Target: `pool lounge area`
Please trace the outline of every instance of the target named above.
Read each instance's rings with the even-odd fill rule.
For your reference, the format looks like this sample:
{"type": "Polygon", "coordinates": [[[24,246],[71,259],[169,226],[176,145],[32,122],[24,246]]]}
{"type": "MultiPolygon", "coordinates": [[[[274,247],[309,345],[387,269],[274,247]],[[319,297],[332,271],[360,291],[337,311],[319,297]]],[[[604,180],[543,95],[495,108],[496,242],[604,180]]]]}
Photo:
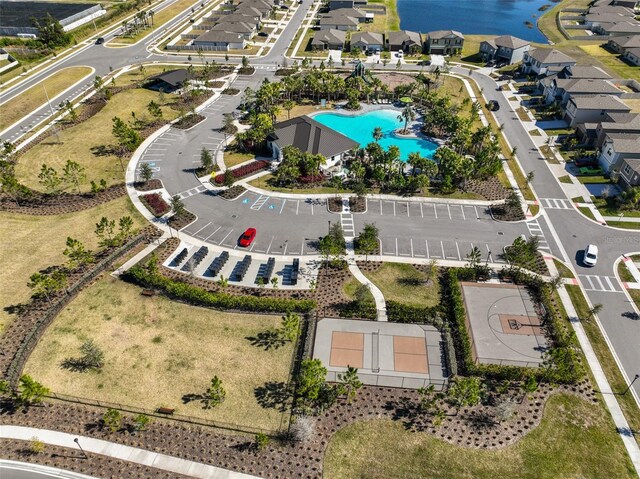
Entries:
{"type": "Polygon", "coordinates": [[[362,113],[332,112],[320,112],[309,115],[316,121],[342,134],[355,141],[364,147],[374,140],[372,134],[374,128],[378,127],[382,128],[383,138],[378,142],[385,150],[395,144],[400,150],[400,159],[406,161],[410,153],[417,152],[424,157],[433,158],[438,145],[426,139],[414,136],[404,137],[398,135],[394,132],[404,126],[404,121],[398,120],[399,110],[381,109],[362,113]]]}

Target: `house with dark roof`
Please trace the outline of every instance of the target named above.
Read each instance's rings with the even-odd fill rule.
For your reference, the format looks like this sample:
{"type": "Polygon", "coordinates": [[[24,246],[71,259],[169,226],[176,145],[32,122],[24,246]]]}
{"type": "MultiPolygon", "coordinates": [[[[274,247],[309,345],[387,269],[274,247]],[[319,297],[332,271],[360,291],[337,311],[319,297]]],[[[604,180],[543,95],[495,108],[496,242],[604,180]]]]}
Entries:
{"type": "Polygon", "coordinates": [[[274,160],[281,161],[283,148],[292,145],[304,152],[323,155],[328,161],[323,168],[329,168],[342,161],[344,154],[357,147],[358,143],[345,136],[305,115],[281,122],[274,125],[274,131],[267,138],[267,145],[271,149],[274,160]]]}
{"type": "Polygon", "coordinates": [[[397,51],[401,50],[405,52],[416,53],[420,53],[423,49],[423,40],[421,34],[418,32],[404,30],[398,31],[390,31],[386,33],[386,44],[389,51],[397,51]]]}
{"type": "Polygon", "coordinates": [[[583,95],[571,96],[565,109],[565,119],[572,128],[582,123],[596,123],[603,120],[607,113],[628,113],[631,111],[630,107],[617,97],[611,95],[600,94],[596,95],[583,95]]]}
{"type": "Polygon", "coordinates": [[[619,170],[622,160],[629,159],[638,159],[640,156],[640,152],[637,147],[640,143],[640,134],[610,133],[606,137],[600,151],[599,160],[600,166],[604,171],[608,172],[614,169],[619,170]]]}
{"type": "Polygon", "coordinates": [[[367,0],[329,0],[328,5],[330,10],[334,10],[346,8],[357,8],[364,7],[368,4],[367,0]]]}
{"type": "Polygon", "coordinates": [[[619,185],[624,189],[632,187],[640,186],[640,154],[634,158],[624,158],[616,168],[619,173],[619,185]]]}
{"type": "Polygon", "coordinates": [[[640,47],[636,48],[630,48],[626,50],[622,57],[623,58],[634,65],[639,66],[640,66],[640,47]]]}
{"type": "Polygon", "coordinates": [[[191,79],[192,76],[187,69],[177,69],[175,70],[167,71],[155,76],[151,77],[146,85],[146,88],[167,93],[172,93],[182,88],[186,80],[191,79]]]}
{"type": "Polygon", "coordinates": [[[193,40],[193,46],[206,50],[223,51],[244,49],[246,42],[244,36],[239,33],[217,30],[210,30],[193,40]]]}
{"type": "Polygon", "coordinates": [[[550,82],[543,92],[544,98],[547,103],[557,102],[562,106],[566,105],[570,96],[580,95],[601,94],[605,94],[620,97],[624,92],[613,84],[611,81],[602,79],[564,79],[556,78],[550,82]]]}
{"type": "Polygon", "coordinates": [[[605,137],[609,134],[621,133],[628,134],[636,134],[640,135],[640,113],[610,113],[604,116],[606,116],[605,120],[598,124],[595,131],[595,141],[594,146],[600,148],[604,143],[605,137]]]}
{"type": "Polygon", "coordinates": [[[545,75],[549,71],[559,71],[567,67],[572,67],[577,63],[574,59],[563,53],[555,49],[535,48],[524,53],[523,60],[522,71],[526,74],[545,75]]]}
{"type": "Polygon", "coordinates": [[[356,50],[373,52],[378,51],[382,51],[384,47],[384,40],[382,34],[371,32],[359,32],[351,34],[350,47],[350,51],[358,51],[356,50]]]}
{"type": "Polygon", "coordinates": [[[329,29],[327,30],[321,30],[316,32],[311,42],[312,50],[325,50],[329,49],[334,50],[342,50],[346,39],[346,34],[344,31],[333,29],[329,29]]]}
{"type": "Polygon", "coordinates": [[[631,18],[630,21],[617,22],[617,23],[604,24],[599,27],[598,28],[596,33],[613,36],[617,36],[640,35],[640,22],[634,21],[631,18]]]}
{"type": "Polygon", "coordinates": [[[640,35],[627,35],[625,36],[619,36],[613,37],[607,42],[607,46],[616,52],[621,54],[625,52],[628,48],[640,48],[640,35]]]}
{"type": "Polygon", "coordinates": [[[344,16],[332,16],[328,15],[321,18],[318,23],[320,30],[327,30],[331,29],[345,31],[354,31],[358,29],[359,21],[357,18],[344,16]]]}
{"type": "Polygon", "coordinates": [[[505,35],[480,42],[479,52],[484,61],[488,61],[492,60],[499,61],[504,61],[508,64],[514,64],[522,61],[525,52],[529,51],[530,46],[530,42],[508,35],[505,35]]]}
{"type": "Polygon", "coordinates": [[[232,33],[237,33],[242,35],[246,40],[250,40],[256,34],[256,30],[255,25],[251,24],[243,23],[219,23],[215,25],[209,30],[216,31],[224,31],[232,33]]]}
{"type": "Polygon", "coordinates": [[[426,36],[425,49],[428,54],[453,55],[460,52],[462,50],[464,42],[464,37],[462,33],[451,30],[440,30],[436,31],[428,32],[426,36]]]}

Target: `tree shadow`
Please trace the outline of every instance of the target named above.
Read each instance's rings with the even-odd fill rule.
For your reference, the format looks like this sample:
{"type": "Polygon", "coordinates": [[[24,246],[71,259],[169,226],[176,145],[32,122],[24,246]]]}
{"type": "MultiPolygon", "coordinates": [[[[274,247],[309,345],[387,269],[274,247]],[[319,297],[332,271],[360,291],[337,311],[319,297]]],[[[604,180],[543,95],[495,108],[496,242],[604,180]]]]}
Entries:
{"type": "Polygon", "coordinates": [[[68,370],[72,372],[85,372],[91,369],[82,359],[76,358],[67,358],[61,362],[61,368],[68,370]]]}
{"type": "Polygon", "coordinates": [[[247,340],[250,341],[252,346],[263,348],[265,350],[278,349],[284,346],[287,342],[280,334],[277,330],[271,329],[259,333],[254,337],[246,337],[247,340]]]}
{"type": "Polygon", "coordinates": [[[208,404],[204,395],[202,394],[198,394],[193,393],[189,394],[186,394],[181,397],[183,404],[188,404],[195,401],[201,401],[202,403],[202,408],[204,409],[208,409],[208,404]]]}
{"type": "Polygon", "coordinates": [[[254,394],[259,405],[266,409],[275,409],[279,412],[286,412],[293,398],[293,391],[285,382],[268,382],[261,386],[254,388],[254,394]]]}
{"type": "Polygon", "coordinates": [[[28,307],[29,307],[29,303],[17,303],[19,304],[9,305],[4,307],[3,310],[7,313],[11,315],[19,315],[27,311],[28,307]]]}
{"type": "Polygon", "coordinates": [[[118,155],[118,150],[116,146],[110,145],[100,145],[89,148],[93,155],[98,157],[107,156],[118,155]]]}
{"type": "Polygon", "coordinates": [[[406,430],[415,431],[422,431],[426,429],[428,425],[424,422],[425,412],[423,412],[418,403],[411,398],[402,396],[396,400],[388,400],[384,407],[388,411],[392,412],[391,418],[395,421],[400,421],[406,430]]]}
{"type": "Polygon", "coordinates": [[[404,286],[408,286],[415,287],[426,285],[426,281],[424,279],[417,277],[402,277],[397,279],[398,283],[404,286]]]}

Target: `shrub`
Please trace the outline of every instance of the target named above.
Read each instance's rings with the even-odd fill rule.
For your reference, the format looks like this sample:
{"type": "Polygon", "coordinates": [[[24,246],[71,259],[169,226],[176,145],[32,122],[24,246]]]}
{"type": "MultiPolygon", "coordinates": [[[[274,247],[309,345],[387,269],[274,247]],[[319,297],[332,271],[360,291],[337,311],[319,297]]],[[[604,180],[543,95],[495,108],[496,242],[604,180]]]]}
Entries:
{"type": "Polygon", "coordinates": [[[405,323],[418,323],[435,325],[436,328],[441,329],[442,325],[442,321],[440,317],[438,306],[430,307],[425,307],[409,305],[390,300],[386,302],[387,310],[388,320],[392,322],[405,323]]]}
{"type": "Polygon", "coordinates": [[[152,194],[143,195],[139,197],[140,199],[153,215],[157,217],[160,217],[170,211],[170,207],[167,203],[162,197],[159,193],[150,193],[152,194]]]}
{"type": "Polygon", "coordinates": [[[306,416],[297,416],[290,429],[292,439],[295,442],[305,443],[310,441],[314,437],[315,433],[315,421],[313,418],[306,416]]]}
{"type": "Polygon", "coordinates": [[[324,175],[320,174],[316,175],[311,175],[301,176],[298,178],[298,182],[302,184],[313,184],[322,182],[326,179],[324,175]]]}
{"type": "Polygon", "coordinates": [[[152,273],[139,266],[134,266],[123,275],[124,279],[145,287],[163,290],[167,296],[184,301],[191,304],[228,310],[238,310],[256,312],[270,312],[279,313],[294,312],[305,313],[314,309],[316,301],[306,299],[300,300],[250,296],[234,296],[230,294],[221,292],[211,292],[183,282],[169,279],[159,274],[152,273]]]}
{"type": "MultiPolygon", "coordinates": [[[[227,171],[229,171],[233,174],[234,180],[241,179],[255,173],[268,167],[269,162],[265,160],[256,160],[249,163],[227,171]]],[[[219,185],[221,185],[224,183],[225,177],[222,172],[214,177],[214,182],[219,185]]]]}

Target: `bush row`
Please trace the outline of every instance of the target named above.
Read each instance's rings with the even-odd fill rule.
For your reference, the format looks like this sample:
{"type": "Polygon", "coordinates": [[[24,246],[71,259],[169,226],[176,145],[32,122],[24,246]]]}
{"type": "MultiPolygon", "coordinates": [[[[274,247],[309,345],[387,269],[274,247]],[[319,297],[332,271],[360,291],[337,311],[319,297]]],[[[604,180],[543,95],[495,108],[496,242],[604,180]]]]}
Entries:
{"type": "MultiPolygon", "coordinates": [[[[265,160],[256,160],[244,165],[240,166],[234,169],[230,170],[235,180],[241,179],[268,167],[269,162],[265,160]]],[[[217,184],[224,184],[224,173],[220,173],[214,177],[214,182],[217,184]]]]}
{"type": "Polygon", "coordinates": [[[307,313],[315,308],[315,301],[307,299],[299,300],[249,296],[236,296],[221,292],[210,292],[192,285],[179,281],[172,280],[157,273],[153,273],[140,266],[134,266],[123,275],[123,279],[147,288],[156,288],[162,290],[167,296],[184,301],[190,304],[229,310],[238,310],[254,312],[270,312],[279,313],[292,312],[307,313]]]}
{"type": "Polygon", "coordinates": [[[155,217],[160,217],[167,213],[170,209],[169,206],[159,193],[151,193],[151,194],[141,195],[140,198],[143,203],[151,212],[155,217]]]}
{"type": "Polygon", "coordinates": [[[415,306],[405,304],[391,300],[386,302],[388,320],[392,322],[405,323],[415,323],[430,324],[436,326],[436,328],[441,329],[442,325],[442,321],[438,306],[430,307],[415,306]]]}

